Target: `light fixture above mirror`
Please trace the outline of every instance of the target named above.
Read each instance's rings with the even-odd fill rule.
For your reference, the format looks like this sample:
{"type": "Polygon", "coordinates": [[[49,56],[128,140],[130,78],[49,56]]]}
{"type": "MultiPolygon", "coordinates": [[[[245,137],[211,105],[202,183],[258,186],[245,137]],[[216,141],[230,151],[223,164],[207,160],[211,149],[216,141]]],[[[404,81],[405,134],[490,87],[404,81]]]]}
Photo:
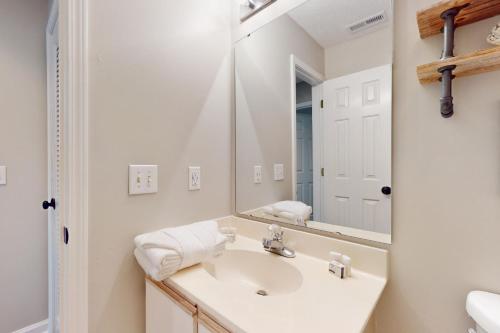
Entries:
{"type": "Polygon", "coordinates": [[[276,1],[277,0],[240,0],[240,20],[242,23],[272,3],[276,1]]]}

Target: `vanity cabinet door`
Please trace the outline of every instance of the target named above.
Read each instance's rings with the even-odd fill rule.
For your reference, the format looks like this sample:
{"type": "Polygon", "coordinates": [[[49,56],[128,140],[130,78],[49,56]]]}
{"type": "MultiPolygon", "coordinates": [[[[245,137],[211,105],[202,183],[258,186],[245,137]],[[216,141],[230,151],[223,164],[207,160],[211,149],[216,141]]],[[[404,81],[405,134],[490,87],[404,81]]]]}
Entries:
{"type": "Polygon", "coordinates": [[[201,310],[198,310],[198,333],[231,333],[230,331],[226,329],[213,319],[207,315],[201,310]]]}
{"type": "Polygon", "coordinates": [[[211,333],[213,332],[208,329],[210,328],[207,328],[204,324],[199,322],[198,325],[198,333],[211,333]]]}
{"type": "Polygon", "coordinates": [[[197,311],[196,307],[180,295],[166,286],[162,284],[148,280],[146,280],[146,333],[197,333],[197,311]]]}

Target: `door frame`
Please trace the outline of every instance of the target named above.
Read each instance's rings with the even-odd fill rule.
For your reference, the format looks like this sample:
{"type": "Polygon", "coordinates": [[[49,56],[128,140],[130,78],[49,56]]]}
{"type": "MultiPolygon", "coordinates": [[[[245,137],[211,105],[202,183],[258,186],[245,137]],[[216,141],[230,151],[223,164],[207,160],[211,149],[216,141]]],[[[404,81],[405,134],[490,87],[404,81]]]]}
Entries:
{"type": "MultiPolygon", "coordinates": [[[[293,200],[297,200],[296,192],[297,184],[296,165],[297,161],[296,150],[296,113],[297,109],[296,98],[296,75],[301,77],[301,79],[310,84],[314,92],[314,88],[322,84],[324,80],[324,76],[315,70],[309,65],[292,53],[290,56],[290,93],[291,133],[291,168],[292,196],[293,200]]],[[[316,143],[318,133],[315,130],[320,120],[318,120],[321,96],[313,92],[312,99],[313,129],[313,185],[315,188],[313,194],[313,212],[318,208],[317,212],[321,212],[316,203],[318,201],[315,197],[316,188],[321,185],[317,181],[317,175],[319,172],[318,166],[321,165],[321,158],[317,153],[318,150],[314,148],[314,143],[316,143]]]]}
{"type": "MultiPolygon", "coordinates": [[[[57,102],[54,97],[56,93],[55,87],[56,77],[57,63],[56,59],[57,55],[58,35],[58,2],[55,0],[51,7],[45,33],[46,41],[47,84],[47,140],[48,144],[47,148],[48,176],[48,198],[55,198],[53,191],[55,187],[53,173],[54,164],[53,155],[54,144],[53,140],[54,122],[54,110],[57,102]]],[[[57,267],[62,267],[61,257],[57,254],[62,254],[62,244],[55,236],[57,230],[61,228],[60,224],[55,225],[54,222],[59,221],[63,221],[59,201],[57,197],[58,210],[48,210],[48,269],[49,273],[48,280],[49,285],[48,300],[48,320],[49,330],[52,331],[53,327],[57,327],[58,316],[56,302],[60,304],[60,299],[56,300],[62,293],[57,293],[53,292],[59,288],[63,276],[57,267]],[[59,218],[54,215],[59,214],[59,218]],[[58,246],[58,250],[54,249],[58,246]]]]}
{"type": "Polygon", "coordinates": [[[60,79],[61,89],[60,104],[63,120],[63,143],[64,151],[62,161],[63,167],[61,204],[64,224],[69,232],[69,241],[61,254],[63,279],[60,283],[61,292],[60,313],[60,324],[61,332],[88,333],[88,72],[88,0],[66,0],[59,3],[59,39],[60,61],[60,79]]]}

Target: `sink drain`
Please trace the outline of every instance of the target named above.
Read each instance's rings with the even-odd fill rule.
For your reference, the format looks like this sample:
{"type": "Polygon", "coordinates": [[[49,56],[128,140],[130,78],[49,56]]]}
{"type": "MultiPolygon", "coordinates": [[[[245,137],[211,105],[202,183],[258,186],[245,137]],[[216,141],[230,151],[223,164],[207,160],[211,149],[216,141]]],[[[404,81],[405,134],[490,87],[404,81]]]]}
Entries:
{"type": "Polygon", "coordinates": [[[264,290],[259,290],[255,293],[262,296],[266,296],[269,294],[264,290]]]}

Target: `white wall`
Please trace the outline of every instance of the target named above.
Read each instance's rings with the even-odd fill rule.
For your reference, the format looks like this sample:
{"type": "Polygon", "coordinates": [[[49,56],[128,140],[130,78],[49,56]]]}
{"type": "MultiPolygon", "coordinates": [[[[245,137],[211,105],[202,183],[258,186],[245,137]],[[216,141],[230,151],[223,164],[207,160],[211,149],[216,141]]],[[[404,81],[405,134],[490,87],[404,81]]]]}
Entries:
{"type": "MultiPolygon", "coordinates": [[[[439,59],[442,48],[442,35],[420,41],[415,20],[415,11],[435,2],[431,0],[395,0],[395,40],[393,138],[393,243],[391,247],[390,280],[377,311],[376,322],[378,333],[420,333],[465,332],[469,323],[465,309],[466,292],[476,288],[500,293],[500,88],[500,72],[494,72],[453,80],[453,91],[456,115],[449,119],[441,118],[439,108],[440,84],[421,86],[417,80],[415,66],[439,59]]],[[[499,21],[498,17],[457,29],[456,34],[456,55],[477,49],[489,47],[485,40],[488,31],[499,21]]]]}
{"type": "Polygon", "coordinates": [[[389,23],[379,29],[354,39],[343,42],[325,49],[325,75],[326,79],[330,79],[341,76],[346,75],[391,63],[393,62],[393,35],[392,24],[389,23]]]}
{"type": "Polygon", "coordinates": [[[90,134],[89,273],[89,333],[135,333],[144,332],[144,274],[133,257],[134,235],[157,229],[230,214],[232,210],[232,86],[230,2],[189,0],[177,1],[149,0],[143,1],[103,0],[91,0],[89,6],[89,61],[90,134]],[[128,197],[128,167],[129,163],[150,163],[159,165],[159,194],[128,197]],[[201,191],[187,192],[188,165],[202,166],[201,191]]]}
{"type": "Polygon", "coordinates": [[[48,311],[47,215],[41,208],[41,202],[46,199],[47,193],[46,100],[45,45],[45,27],[48,16],[47,0],[2,0],[0,4],[0,165],[8,166],[8,185],[0,185],[0,332],[10,332],[46,319],[48,311]]]}
{"type": "Polygon", "coordinates": [[[292,196],[291,151],[291,89],[290,54],[295,55],[319,73],[324,73],[324,49],[287,15],[284,15],[237,43],[235,47],[236,79],[236,171],[236,211],[241,212],[283,200],[290,200],[292,196]],[[276,163],[285,165],[285,179],[281,181],[273,181],[273,166],[276,163]],[[253,169],[255,165],[262,165],[262,184],[253,184],[253,169]]]}

